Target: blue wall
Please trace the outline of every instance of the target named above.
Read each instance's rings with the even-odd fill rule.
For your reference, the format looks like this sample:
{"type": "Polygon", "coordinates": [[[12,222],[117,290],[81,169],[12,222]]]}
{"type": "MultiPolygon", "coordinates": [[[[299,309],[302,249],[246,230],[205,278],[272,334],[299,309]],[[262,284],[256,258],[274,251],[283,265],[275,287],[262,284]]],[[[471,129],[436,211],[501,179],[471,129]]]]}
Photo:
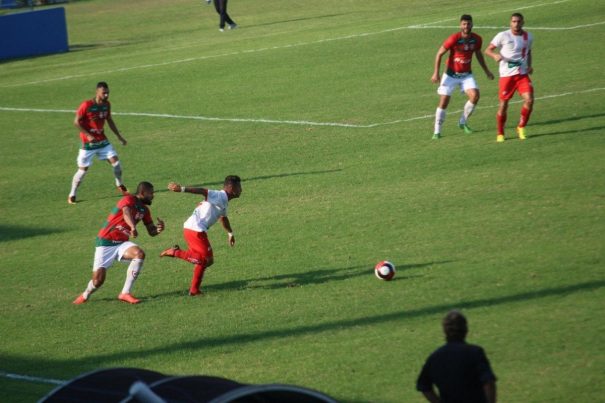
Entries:
{"type": "Polygon", "coordinates": [[[0,16],[0,59],[6,59],[17,58],[64,52],[69,51],[65,11],[63,7],[43,10],[26,12],[0,16]]]}

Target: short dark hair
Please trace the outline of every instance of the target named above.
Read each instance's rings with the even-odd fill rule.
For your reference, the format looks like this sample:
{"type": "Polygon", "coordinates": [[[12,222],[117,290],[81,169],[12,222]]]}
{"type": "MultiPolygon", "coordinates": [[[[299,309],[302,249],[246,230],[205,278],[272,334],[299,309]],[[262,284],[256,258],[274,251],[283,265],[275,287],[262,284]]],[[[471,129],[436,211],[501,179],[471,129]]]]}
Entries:
{"type": "Polygon", "coordinates": [[[144,181],[142,182],[140,182],[137,187],[137,194],[139,194],[144,191],[147,190],[153,190],[154,186],[150,182],[144,181]]]}
{"type": "Polygon", "coordinates": [[[511,20],[514,17],[518,17],[522,19],[523,20],[524,20],[524,16],[520,13],[516,12],[511,15],[511,20]]]}
{"type": "Polygon", "coordinates": [[[464,14],[460,17],[460,21],[468,21],[472,22],[472,16],[468,14],[464,14]]]}
{"type": "Polygon", "coordinates": [[[467,321],[465,317],[460,311],[456,310],[452,310],[447,313],[442,322],[443,328],[447,341],[464,341],[468,332],[468,328],[467,321]]]}
{"type": "Polygon", "coordinates": [[[97,89],[100,88],[108,89],[108,85],[107,82],[101,81],[99,82],[98,82],[96,87],[97,89]]]}
{"type": "Polygon", "coordinates": [[[241,184],[241,179],[239,176],[235,175],[229,175],[225,178],[224,182],[224,186],[230,185],[234,185],[241,184]]]}

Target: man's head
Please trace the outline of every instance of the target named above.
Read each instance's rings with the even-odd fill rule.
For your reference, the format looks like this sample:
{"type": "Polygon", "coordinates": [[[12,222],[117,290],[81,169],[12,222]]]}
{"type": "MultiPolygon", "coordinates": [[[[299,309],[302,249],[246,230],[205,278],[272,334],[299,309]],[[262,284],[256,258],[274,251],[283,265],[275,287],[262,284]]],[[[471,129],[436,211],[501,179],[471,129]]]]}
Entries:
{"type": "Polygon", "coordinates": [[[464,341],[466,337],[468,330],[467,321],[464,315],[460,311],[456,310],[450,310],[443,319],[442,324],[445,335],[448,342],[453,341],[464,341]]]}
{"type": "Polygon", "coordinates": [[[149,182],[143,181],[138,184],[136,193],[136,197],[140,200],[147,205],[151,205],[154,197],[154,189],[153,185],[149,182]]]}
{"type": "Polygon", "coordinates": [[[242,190],[240,177],[236,175],[230,175],[225,178],[224,185],[223,189],[227,192],[228,199],[238,198],[241,194],[242,190]]]}
{"type": "Polygon", "coordinates": [[[510,25],[511,31],[516,34],[518,34],[522,32],[524,23],[524,18],[522,14],[520,13],[513,13],[511,16],[510,25]]]}
{"type": "Polygon", "coordinates": [[[109,88],[107,83],[103,81],[97,83],[96,92],[96,97],[101,100],[105,101],[108,100],[109,94],[109,88]]]}
{"type": "Polygon", "coordinates": [[[472,16],[467,14],[465,14],[460,17],[460,28],[462,33],[466,35],[470,33],[472,30],[473,25],[472,16]]]}

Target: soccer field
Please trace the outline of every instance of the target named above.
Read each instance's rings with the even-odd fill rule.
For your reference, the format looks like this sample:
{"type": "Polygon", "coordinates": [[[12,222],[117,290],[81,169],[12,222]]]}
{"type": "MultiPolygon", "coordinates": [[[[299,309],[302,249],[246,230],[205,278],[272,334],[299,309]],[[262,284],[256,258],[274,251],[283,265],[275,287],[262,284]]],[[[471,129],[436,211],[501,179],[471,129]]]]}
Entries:
{"type": "MultiPolygon", "coordinates": [[[[484,346],[496,374],[499,402],[600,402],[605,392],[605,212],[605,77],[602,72],[605,5],[590,0],[542,0],[497,2],[394,0],[356,1],[229,1],[229,12],[240,28],[219,33],[217,13],[203,1],[165,0],[92,0],[67,3],[70,53],[0,63],[0,181],[3,190],[0,205],[0,402],[34,402],[56,385],[10,379],[7,373],[60,381],[100,368],[137,367],[174,375],[212,375],[250,384],[283,383],[319,390],[343,402],[423,402],[414,382],[427,355],[444,343],[440,320],[449,309],[458,308],[469,318],[468,342],[484,346]],[[150,211],[167,222],[165,232],[151,239],[141,226],[136,241],[148,254],[133,292],[143,303],[133,306],[117,301],[128,266],[116,263],[108,272],[106,284],[83,306],[70,303],[89,282],[96,234],[119,199],[109,164],[96,159],[78,192],[79,204],[66,204],[79,146],[78,132],[72,124],[78,104],[93,96],[97,81],[109,82],[113,117],[129,145],[121,146],[109,128],[105,128],[122,162],[125,184],[133,190],[140,181],[152,181],[157,191],[150,211]],[[521,105],[517,96],[509,108],[506,143],[496,144],[497,81],[488,81],[475,59],[474,71],[482,98],[469,123],[475,132],[467,135],[456,125],[466,97],[454,93],[440,141],[431,140],[438,95],[430,80],[436,51],[446,37],[457,31],[460,14],[470,13],[485,45],[507,27],[511,12],[523,12],[527,30],[534,34],[533,60],[536,101],[524,142],[513,136],[521,105]],[[168,181],[217,189],[228,174],[242,176],[243,194],[229,204],[229,215],[238,243],[231,249],[219,224],[209,231],[216,261],[204,276],[204,297],[187,296],[192,266],[180,260],[159,258],[160,251],[182,240],[182,226],[200,198],[167,191],[168,181]],[[398,267],[392,282],[379,281],[373,274],[373,265],[386,258],[398,267]]],[[[488,59],[489,68],[497,75],[495,61],[488,59]]]]}

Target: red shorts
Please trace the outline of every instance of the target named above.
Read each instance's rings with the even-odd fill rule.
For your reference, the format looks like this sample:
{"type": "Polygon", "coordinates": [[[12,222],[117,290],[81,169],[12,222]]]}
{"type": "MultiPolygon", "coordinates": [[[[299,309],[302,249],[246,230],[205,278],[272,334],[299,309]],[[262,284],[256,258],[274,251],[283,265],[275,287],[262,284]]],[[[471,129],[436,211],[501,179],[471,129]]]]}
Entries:
{"type": "Polygon", "coordinates": [[[195,231],[188,229],[184,229],[184,237],[188,245],[189,251],[195,253],[195,258],[201,259],[202,258],[207,261],[208,259],[213,257],[213,252],[206,232],[201,232],[195,231]]]}
{"type": "Polygon", "coordinates": [[[529,93],[533,94],[533,88],[532,83],[528,75],[527,74],[523,75],[517,75],[506,77],[501,77],[499,81],[499,100],[510,100],[513,96],[517,90],[520,94],[529,93]]]}

